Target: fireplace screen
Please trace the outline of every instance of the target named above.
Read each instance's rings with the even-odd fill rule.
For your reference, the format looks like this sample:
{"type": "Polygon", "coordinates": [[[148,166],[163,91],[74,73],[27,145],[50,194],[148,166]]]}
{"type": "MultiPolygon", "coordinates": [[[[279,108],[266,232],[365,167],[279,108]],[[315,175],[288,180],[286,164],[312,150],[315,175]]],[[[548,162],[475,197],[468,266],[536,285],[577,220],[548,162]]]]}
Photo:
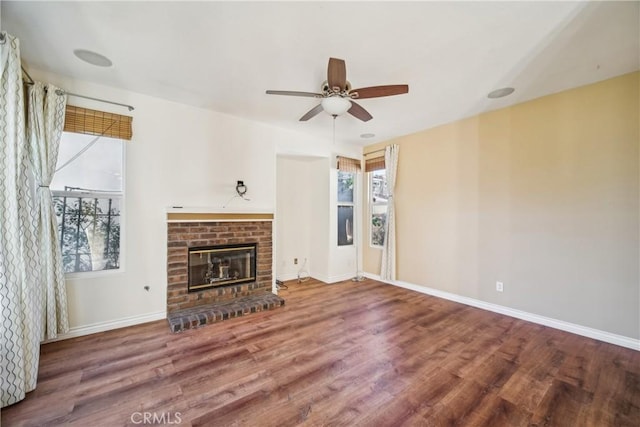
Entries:
{"type": "Polygon", "coordinates": [[[252,282],[256,280],[256,244],[243,244],[241,245],[231,245],[193,248],[189,248],[189,275],[188,280],[190,292],[225,285],[252,282]]]}

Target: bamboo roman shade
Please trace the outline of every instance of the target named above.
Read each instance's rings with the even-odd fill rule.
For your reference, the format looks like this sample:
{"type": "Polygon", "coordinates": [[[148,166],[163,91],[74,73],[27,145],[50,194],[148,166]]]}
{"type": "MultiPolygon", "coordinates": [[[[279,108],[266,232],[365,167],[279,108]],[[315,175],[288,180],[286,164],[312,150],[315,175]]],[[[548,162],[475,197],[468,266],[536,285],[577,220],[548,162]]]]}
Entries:
{"type": "Polygon", "coordinates": [[[361,161],[357,159],[350,158],[339,156],[337,156],[337,169],[344,172],[350,172],[355,173],[360,172],[361,168],[361,161]]]}
{"type": "Polygon", "coordinates": [[[66,105],[64,131],[78,133],[94,135],[99,135],[126,140],[131,140],[132,136],[132,117],[83,108],[70,105],[66,105]]]}
{"type": "Polygon", "coordinates": [[[365,172],[370,172],[378,170],[381,170],[386,168],[385,164],[385,160],[384,156],[380,156],[382,157],[378,157],[367,159],[365,161],[365,172]]]}

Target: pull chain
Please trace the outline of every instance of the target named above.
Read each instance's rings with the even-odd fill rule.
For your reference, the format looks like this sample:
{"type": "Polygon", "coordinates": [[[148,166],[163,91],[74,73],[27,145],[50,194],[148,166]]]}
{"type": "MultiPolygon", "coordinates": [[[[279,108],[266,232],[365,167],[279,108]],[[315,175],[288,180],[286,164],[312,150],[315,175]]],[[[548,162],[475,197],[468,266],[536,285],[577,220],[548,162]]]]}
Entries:
{"type": "Polygon", "coordinates": [[[333,114],[335,115],[332,115],[333,119],[333,143],[335,146],[335,124],[337,116],[337,115],[333,114]]]}

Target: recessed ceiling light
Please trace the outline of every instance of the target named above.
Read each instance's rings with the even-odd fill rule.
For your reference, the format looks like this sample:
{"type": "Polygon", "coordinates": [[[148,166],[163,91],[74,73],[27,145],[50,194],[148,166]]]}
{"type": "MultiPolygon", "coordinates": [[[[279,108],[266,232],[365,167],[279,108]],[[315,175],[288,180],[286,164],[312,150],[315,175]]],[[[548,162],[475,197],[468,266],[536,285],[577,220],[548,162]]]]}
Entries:
{"type": "Polygon", "coordinates": [[[108,58],[98,53],[92,51],[81,49],[77,49],[73,51],[74,55],[83,61],[96,66],[104,67],[108,67],[112,66],[112,61],[108,58]]]}
{"type": "Polygon", "coordinates": [[[510,87],[506,87],[504,88],[496,89],[488,94],[488,98],[494,99],[504,97],[509,95],[515,91],[515,89],[510,87]]]}
{"type": "Polygon", "coordinates": [[[359,136],[362,138],[371,138],[375,137],[375,134],[373,133],[364,133],[359,136]]]}

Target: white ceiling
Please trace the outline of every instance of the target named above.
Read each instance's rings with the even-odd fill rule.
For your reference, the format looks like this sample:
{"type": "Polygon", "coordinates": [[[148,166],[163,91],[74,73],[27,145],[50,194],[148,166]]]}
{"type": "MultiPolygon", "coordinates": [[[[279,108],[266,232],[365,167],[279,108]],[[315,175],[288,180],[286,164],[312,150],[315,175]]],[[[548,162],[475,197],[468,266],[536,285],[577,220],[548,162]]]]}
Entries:
{"type": "Polygon", "coordinates": [[[265,89],[318,92],[326,74],[328,57],[346,59],[347,77],[354,88],[388,84],[409,84],[409,94],[359,101],[375,117],[366,124],[349,115],[337,117],[336,138],[341,141],[364,145],[413,132],[483,112],[640,69],[640,2],[219,2],[1,2],[1,28],[18,37],[25,66],[184,103],[278,126],[332,138],[332,118],[324,112],[305,123],[297,120],[317,103],[316,99],[266,95],[265,89]],[[73,55],[73,49],[91,49],[112,59],[114,66],[102,69],[82,62],[73,55]],[[488,91],[505,86],[516,87],[516,92],[505,99],[487,100],[488,91]],[[373,139],[360,139],[361,133],[376,133],[373,139]]]}

